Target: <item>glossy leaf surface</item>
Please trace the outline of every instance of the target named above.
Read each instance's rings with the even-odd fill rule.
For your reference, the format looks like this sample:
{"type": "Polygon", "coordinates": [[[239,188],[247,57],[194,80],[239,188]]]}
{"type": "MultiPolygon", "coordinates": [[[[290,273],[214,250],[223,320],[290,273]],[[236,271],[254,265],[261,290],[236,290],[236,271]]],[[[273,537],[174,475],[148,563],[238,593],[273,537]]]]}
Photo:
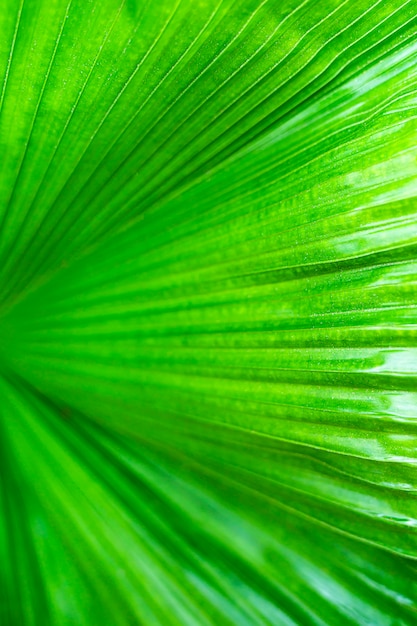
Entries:
{"type": "Polygon", "coordinates": [[[412,625],[417,622],[417,342],[417,211],[417,5],[415,1],[213,0],[101,0],[5,0],[0,16],[0,154],[0,297],[1,491],[2,621],[6,626],[117,625],[205,626],[412,625]]]}

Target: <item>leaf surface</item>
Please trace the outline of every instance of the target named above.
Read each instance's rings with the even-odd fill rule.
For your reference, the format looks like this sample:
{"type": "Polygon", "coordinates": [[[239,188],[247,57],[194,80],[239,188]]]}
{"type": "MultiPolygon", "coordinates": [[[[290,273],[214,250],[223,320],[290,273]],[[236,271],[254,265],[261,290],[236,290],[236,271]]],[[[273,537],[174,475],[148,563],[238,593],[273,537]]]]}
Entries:
{"type": "Polygon", "coordinates": [[[0,219],[2,458],[2,617],[7,626],[40,624],[271,625],[413,625],[417,620],[416,357],[417,36],[416,2],[338,0],[326,3],[265,0],[83,2],[8,0],[0,18],[1,136],[0,219]]]}

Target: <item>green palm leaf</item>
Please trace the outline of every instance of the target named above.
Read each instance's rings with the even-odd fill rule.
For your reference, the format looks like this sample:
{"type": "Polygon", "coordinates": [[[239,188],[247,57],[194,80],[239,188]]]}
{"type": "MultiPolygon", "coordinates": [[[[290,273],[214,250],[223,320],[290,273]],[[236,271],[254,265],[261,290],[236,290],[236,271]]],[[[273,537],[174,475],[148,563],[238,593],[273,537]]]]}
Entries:
{"type": "Polygon", "coordinates": [[[417,53],[417,5],[415,1],[213,0],[5,0],[0,16],[0,145],[0,267],[1,519],[1,619],[4,626],[125,625],[167,626],[412,625],[417,623],[416,339],[417,53]]]}

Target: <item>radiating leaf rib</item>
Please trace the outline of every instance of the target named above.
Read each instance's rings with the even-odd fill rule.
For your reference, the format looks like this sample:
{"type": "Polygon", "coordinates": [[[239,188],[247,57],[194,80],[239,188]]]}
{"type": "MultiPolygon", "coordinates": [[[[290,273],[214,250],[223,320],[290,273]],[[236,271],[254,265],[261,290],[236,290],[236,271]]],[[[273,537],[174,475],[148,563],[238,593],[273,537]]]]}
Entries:
{"type": "MultiPolygon", "coordinates": [[[[197,545],[206,555],[204,580],[211,577],[212,595],[216,588],[225,596],[211,595],[212,603],[200,608],[199,623],[213,623],[214,619],[243,623],[297,623],[325,624],[342,618],[353,624],[369,610],[365,598],[378,597],[378,603],[369,615],[387,624],[383,611],[400,600],[399,615],[410,616],[409,588],[401,589],[401,581],[406,574],[412,581],[412,574],[403,563],[402,576],[392,579],[397,594],[392,599],[378,583],[379,574],[363,561],[357,572],[362,577],[360,591],[347,597],[346,604],[337,605],[322,598],[318,615],[314,608],[321,585],[332,585],[339,597],[344,592],[335,573],[338,569],[346,588],[345,561],[330,549],[325,559],[332,564],[333,580],[314,566],[311,557],[319,564],[327,550],[319,529],[309,526],[308,532],[293,519],[293,536],[282,542],[275,534],[280,531],[273,516],[266,512],[263,530],[254,525],[252,507],[246,508],[245,490],[239,489],[238,499],[226,478],[220,484],[199,467],[200,481],[196,483],[189,473],[193,468],[172,463],[169,453],[164,463],[151,450],[147,451],[108,435],[74,413],[63,419],[17,385],[22,395],[18,400],[15,392],[3,386],[3,396],[11,401],[20,419],[8,425],[9,437],[16,442],[29,481],[34,469],[49,481],[52,458],[56,486],[60,488],[52,508],[41,491],[35,497],[46,505],[33,522],[47,530],[52,518],[56,529],[68,524],[68,516],[82,510],[84,521],[75,523],[77,528],[88,521],[89,533],[95,531],[103,541],[102,523],[76,485],[83,484],[85,496],[94,489],[93,502],[98,503],[99,490],[105,487],[108,513],[104,523],[112,528],[119,523],[116,511],[123,512],[125,520],[141,519],[142,531],[136,526],[136,533],[152,533],[147,542],[158,562],[163,563],[162,544],[183,564],[187,553],[191,556],[193,595],[200,590],[208,593],[207,582],[201,588],[198,581],[200,565],[193,557],[197,545]],[[240,563],[233,571],[241,577],[239,584],[221,564],[240,563]],[[299,576],[305,585],[303,595],[296,597],[299,576]],[[239,585],[243,593],[237,598],[230,584],[239,585]],[[304,549],[310,541],[315,547],[314,556],[304,549]],[[76,497],[78,506],[68,509],[69,500],[76,497]],[[277,602],[287,610],[287,616],[274,607],[277,602]],[[40,421],[31,415],[34,410],[43,417],[40,421]],[[81,482],[74,480],[81,472],[85,475],[81,482]],[[194,525],[184,524],[184,520],[196,520],[194,525]],[[296,541],[300,531],[303,537],[301,544],[296,541]],[[223,502],[228,492],[227,509],[223,502]],[[264,601],[257,593],[257,589],[263,593],[264,601]],[[264,579],[267,571],[270,585],[264,579]],[[29,457],[35,465],[27,465],[29,457]],[[116,509],[110,503],[118,501],[116,509]],[[47,455],[41,453],[46,445],[47,455]],[[221,613],[215,618],[215,609],[221,613]],[[213,498],[213,485],[217,496],[213,498]],[[181,493],[180,501],[175,495],[181,493]]],[[[108,557],[101,546],[85,533],[67,536],[67,550],[77,558],[86,579],[94,586],[98,599],[107,592],[102,586],[108,557]],[[91,549],[97,554],[102,568],[100,578],[87,566],[91,549]]],[[[134,597],[123,592],[123,604],[114,608],[120,621],[139,610],[134,597]]],[[[351,559],[362,561],[363,557],[357,544],[338,540],[351,559]]],[[[122,529],[120,525],[112,552],[124,550],[122,529]]],[[[379,554],[379,558],[391,573],[395,564],[391,557],[379,554]]],[[[176,619],[166,614],[164,619],[170,623],[189,623],[184,613],[176,619]]],[[[117,584],[125,587],[134,570],[130,569],[117,584]]],[[[158,620],[155,606],[148,615],[148,619],[158,620]]],[[[166,602],[170,602],[168,588],[164,593],[166,602]]],[[[113,585],[114,602],[119,593],[113,585]]],[[[169,573],[162,574],[167,585],[169,573]]],[[[134,544],[139,549],[138,536],[134,544]]]]}
{"type": "Polygon", "coordinates": [[[7,626],[83,624],[263,625],[414,624],[416,620],[417,499],[416,488],[416,127],[416,4],[413,0],[371,1],[182,0],[144,1],[8,0],[0,20],[1,135],[0,212],[1,307],[0,334],[2,469],[0,548],[4,592],[0,610],[7,626]]]}
{"type": "MultiPolygon", "coordinates": [[[[74,96],[69,97],[69,94],[66,94],[67,102],[73,108],[72,98],[75,97],[75,100],[77,108],[72,114],[71,112],[72,117],[80,111],[80,107],[84,101],[85,102],[84,111],[88,105],[88,111],[89,119],[85,118],[87,114],[83,113],[84,129],[79,126],[74,126],[75,120],[74,118],[68,126],[66,121],[63,127],[68,138],[68,141],[75,133],[77,137],[77,141],[75,144],[71,139],[71,146],[66,141],[65,147],[62,143],[60,154],[64,154],[62,151],[65,150],[65,158],[64,161],[58,153],[55,154],[54,160],[60,168],[60,174],[54,174],[54,170],[48,169],[48,178],[45,182],[48,184],[42,186],[45,191],[51,184],[61,184],[60,181],[63,181],[67,175],[64,168],[72,168],[67,170],[70,174],[74,167],[74,163],[69,156],[77,146],[81,147],[83,142],[82,137],[86,135],[89,137],[88,141],[90,141],[91,129],[95,132],[97,122],[100,124],[101,107],[97,108],[97,112],[91,118],[91,108],[90,103],[97,98],[97,94],[92,90],[93,86],[92,79],[96,84],[97,80],[103,82],[105,75],[95,77],[98,71],[95,71],[88,79],[89,90],[84,92],[84,94],[81,100],[79,100],[79,96],[80,90],[78,84],[78,79],[85,81],[83,74],[84,72],[79,75],[74,76],[75,81],[74,86],[76,90],[74,96]]],[[[126,50],[124,57],[126,57],[127,51],[130,50],[131,57],[124,58],[123,68],[125,66],[127,71],[136,71],[133,69],[134,55],[138,54],[137,48],[129,38],[132,34],[136,37],[139,33],[142,38],[142,33],[147,33],[147,29],[150,24],[155,21],[155,17],[161,20],[161,24],[167,23],[163,21],[170,18],[169,17],[172,13],[172,9],[176,9],[174,3],[166,3],[166,12],[162,11],[154,12],[153,10],[149,13],[149,8],[144,10],[144,14],[146,18],[143,24],[139,19],[139,24],[135,24],[129,21],[127,14],[127,7],[123,8],[121,13],[119,16],[120,5],[113,3],[113,0],[108,0],[109,4],[114,7],[114,13],[117,24],[121,23],[117,31],[118,33],[121,28],[120,36],[121,35],[119,46],[119,50],[126,50]],[[128,47],[127,49],[125,44],[126,40],[122,38],[127,36],[128,47]],[[129,70],[130,63],[132,69],[129,70]],[[131,29],[134,27],[133,32],[131,29]]],[[[220,25],[224,26],[226,18],[228,22],[228,29],[224,31],[231,41],[233,38],[235,32],[240,33],[242,30],[242,36],[246,31],[243,25],[252,19],[253,21],[253,13],[259,14],[257,19],[262,21],[262,28],[261,32],[265,32],[266,42],[270,39],[271,35],[265,27],[266,24],[264,14],[267,15],[271,10],[273,4],[275,9],[274,3],[269,2],[258,5],[248,2],[243,4],[248,6],[248,16],[244,16],[246,12],[242,11],[242,6],[236,6],[232,14],[230,9],[226,5],[221,13],[216,13],[222,20],[213,24],[214,30],[210,40],[211,43],[205,47],[206,52],[202,59],[201,63],[205,63],[204,59],[207,59],[207,54],[211,54],[212,46],[216,41],[218,39],[217,45],[221,44],[221,38],[218,36],[222,33],[219,29],[220,25]],[[236,24],[241,24],[240,27],[236,27],[236,31],[234,31],[236,21],[236,24]],[[234,33],[231,37],[230,33],[234,33]],[[226,13],[223,12],[227,9],[226,13]]],[[[71,189],[68,188],[65,194],[65,198],[61,197],[58,206],[59,210],[54,209],[49,216],[52,220],[51,225],[53,224],[57,225],[59,221],[59,229],[52,238],[50,235],[50,226],[45,223],[40,232],[39,230],[36,238],[37,246],[33,251],[36,256],[36,258],[48,252],[50,256],[50,251],[54,245],[56,250],[61,249],[61,245],[58,247],[57,243],[68,228],[69,227],[74,224],[76,215],[77,228],[79,231],[81,214],[80,212],[81,206],[77,199],[77,205],[74,205],[70,213],[68,213],[68,219],[72,221],[70,222],[62,218],[65,208],[68,204],[67,199],[71,199],[72,190],[76,191],[78,187],[77,183],[74,180],[71,184],[71,189]],[[45,235],[40,236],[41,231],[45,235]],[[78,204],[80,208],[76,209],[78,204]]],[[[280,20],[278,13],[274,19],[276,20],[277,36],[280,35],[279,41],[288,41],[287,45],[291,45],[291,38],[285,38],[283,40],[280,30],[282,24],[284,24],[287,30],[293,28],[297,23],[297,19],[301,20],[303,16],[308,16],[312,21],[312,26],[315,30],[324,28],[321,21],[317,19],[316,14],[312,11],[311,18],[308,9],[311,3],[307,3],[305,10],[295,4],[292,11],[289,6],[284,6],[280,9],[283,13],[280,20]],[[301,10],[302,15],[299,16],[301,10]],[[286,18],[282,19],[283,15],[286,18]]],[[[392,7],[390,7],[390,11],[387,16],[386,9],[381,8],[381,3],[376,3],[376,6],[370,5],[366,12],[367,16],[369,12],[376,24],[383,23],[387,25],[393,32],[399,27],[397,22],[398,18],[402,24],[406,25],[408,22],[410,17],[408,13],[408,9],[403,11],[399,9],[398,11],[392,7]]],[[[15,245],[16,257],[29,245],[33,246],[35,240],[30,241],[30,233],[39,226],[39,218],[44,212],[49,224],[49,219],[48,215],[45,211],[49,212],[50,204],[52,200],[52,197],[49,199],[45,197],[38,198],[36,205],[33,206],[30,213],[35,217],[36,221],[31,220],[25,229],[26,233],[21,241],[21,244],[15,245]]],[[[363,11],[360,10],[351,3],[335,3],[335,10],[339,16],[339,12],[346,13],[346,22],[353,31],[358,28],[357,23],[358,18],[361,25],[363,21],[369,31],[370,25],[363,15],[363,11]],[[352,11],[356,16],[357,18],[352,20],[352,11]]],[[[114,172],[116,171],[111,164],[112,162],[119,169],[120,175],[117,176],[117,184],[116,182],[116,178],[113,179],[120,189],[123,186],[125,197],[129,197],[130,203],[132,195],[128,188],[123,185],[121,177],[123,171],[123,176],[129,171],[125,166],[120,171],[120,162],[117,161],[118,158],[114,152],[114,156],[110,159],[106,157],[106,167],[112,167],[111,171],[109,171],[109,175],[113,176],[114,172]]],[[[103,137],[101,144],[97,144],[94,149],[94,153],[92,152],[92,148],[89,150],[90,156],[88,160],[91,164],[96,157],[102,158],[104,147],[109,145],[108,135],[112,138],[114,137],[116,128],[110,126],[103,137]]],[[[114,90],[112,93],[112,88],[117,88],[118,82],[121,79],[126,81],[126,78],[116,79],[115,70],[108,67],[108,73],[112,78],[111,85],[108,80],[105,82],[108,94],[104,93],[102,88],[100,97],[108,99],[111,103],[114,96],[114,90]],[[110,84],[111,89],[108,88],[110,84]]],[[[98,49],[102,58],[108,47],[113,45],[117,42],[116,31],[114,33],[113,38],[107,39],[109,30],[109,28],[104,29],[104,37],[99,36],[98,40],[101,45],[98,49]]],[[[62,68],[70,63],[74,63],[74,54],[72,48],[66,44],[65,46],[61,46],[62,50],[58,54],[64,54],[64,50],[67,51],[59,66],[56,62],[56,71],[62,72],[62,68]]],[[[207,16],[201,12],[198,6],[196,4],[196,13],[200,16],[194,27],[198,33],[199,24],[203,23],[210,19],[214,11],[218,9],[217,3],[211,3],[207,8],[208,12],[207,16]]],[[[74,16],[74,20],[69,19],[65,28],[70,30],[73,23],[72,29],[78,28],[77,36],[80,38],[79,31],[79,25],[81,22],[83,28],[88,28],[90,33],[91,29],[85,19],[80,15],[81,19],[76,21],[75,17],[77,10],[77,6],[73,7],[74,16]]],[[[285,51],[280,51],[275,42],[267,62],[272,63],[272,67],[275,67],[276,63],[279,62],[280,58],[285,58],[285,51]],[[273,49],[277,52],[272,53],[273,49]],[[277,58],[274,57],[278,54],[277,58]]],[[[175,24],[172,22],[173,28],[178,21],[180,23],[182,13],[187,16],[187,23],[191,23],[191,19],[187,3],[182,3],[174,15],[175,24]]],[[[154,101],[152,107],[148,113],[148,118],[143,120],[141,124],[137,126],[138,130],[141,132],[149,126],[148,120],[155,120],[155,110],[156,104],[154,101]]],[[[199,116],[195,118],[198,122],[197,136],[201,136],[201,141],[204,140],[205,146],[204,154],[207,154],[207,145],[211,138],[212,130],[210,135],[208,135],[207,140],[203,139],[201,131],[204,120],[199,112],[199,116]]],[[[337,33],[340,29],[340,25],[336,19],[331,19],[328,14],[328,7],[323,9],[323,24],[330,24],[333,29],[337,26],[337,33]]],[[[257,72],[262,72],[263,68],[262,64],[256,64],[251,72],[246,72],[247,77],[246,81],[252,81],[248,84],[256,85],[256,79],[253,79],[257,72]]],[[[56,140],[54,134],[49,133],[49,140],[50,148],[47,143],[43,148],[44,154],[48,154],[51,150],[53,155],[55,150],[54,143],[56,140]]],[[[16,205],[16,212],[23,201],[28,205],[27,190],[30,186],[30,179],[25,183],[21,183],[20,188],[25,190],[25,193],[21,200],[16,205]]],[[[209,81],[205,80],[203,81],[199,80],[199,85],[201,85],[202,93],[202,97],[206,93],[212,94],[213,92],[212,86],[209,81]]],[[[32,164],[28,173],[36,183],[32,186],[35,188],[39,180],[42,180],[42,176],[39,171],[34,170],[32,164]]],[[[123,100],[125,105],[130,107],[134,106],[136,111],[138,110],[137,103],[137,95],[136,97],[132,91],[129,102],[125,96],[123,100]]],[[[226,77],[230,75],[230,55],[226,44],[225,52],[223,55],[225,63],[226,63],[224,72],[227,69],[226,77]]],[[[144,77],[143,72],[139,75],[135,75],[135,81],[129,86],[133,88],[133,83],[140,85],[143,90],[144,83],[147,87],[149,81],[143,82],[144,77]]],[[[191,93],[187,91],[187,96],[190,106],[194,107],[198,99],[196,99],[196,95],[193,90],[191,93]]],[[[258,104],[261,99],[263,93],[270,93],[271,89],[270,85],[265,85],[264,92],[257,87],[256,91],[258,100],[258,104]]],[[[169,91],[167,86],[165,86],[165,90],[161,91],[160,95],[162,107],[166,107],[167,102],[166,95],[169,91]]],[[[134,142],[131,131],[125,135],[125,142],[130,150],[134,142]]],[[[204,115],[211,121],[218,116],[219,110],[215,111],[208,110],[204,115]]],[[[153,27],[155,30],[150,29],[149,34],[151,39],[156,31],[158,37],[162,31],[157,30],[161,28],[157,21],[153,27]]],[[[173,73],[176,75],[183,76],[182,81],[190,81],[187,77],[187,73],[183,74],[182,67],[178,66],[177,70],[173,73]]],[[[288,68],[294,73],[294,65],[288,58],[284,64],[283,71],[286,72],[288,68]]],[[[89,60],[88,56],[87,59],[79,60],[81,67],[84,65],[88,68],[88,64],[95,63],[93,55],[89,60]]],[[[36,167],[39,168],[43,168],[48,163],[47,159],[35,159],[36,167]]],[[[251,39],[245,39],[246,43],[245,46],[254,46],[254,50],[257,50],[258,43],[254,39],[253,44],[251,39]]],[[[163,155],[170,155],[170,149],[165,149],[158,152],[158,158],[167,158],[163,155]]],[[[240,124],[236,128],[235,132],[247,134],[248,129],[240,124]]],[[[136,173],[138,169],[143,161],[141,156],[139,161],[136,159],[132,164],[136,173]]],[[[85,223],[89,223],[91,220],[91,212],[85,213],[85,204],[84,206],[83,210],[85,223]]],[[[149,159],[149,154],[145,146],[141,146],[141,152],[144,159],[149,159]]],[[[154,60],[156,49],[146,60],[146,63],[144,63],[143,68],[154,60]]],[[[44,138],[47,136],[45,132],[45,122],[43,125],[39,127],[40,137],[44,138]]],[[[219,99],[215,95],[213,103],[216,104],[217,108],[222,106],[223,100],[219,99]]],[[[111,63],[115,63],[118,55],[113,52],[111,57],[107,54],[106,61],[110,63],[110,58],[115,59],[111,63]]],[[[82,176],[89,175],[89,165],[83,165],[82,176]]],[[[275,85],[277,85],[276,73],[279,72],[279,64],[271,77],[274,81],[275,85]]],[[[154,171],[160,170],[160,166],[152,161],[148,166],[154,168],[154,171]]],[[[187,61],[188,67],[192,68],[196,67],[195,60],[194,61],[195,53],[194,55],[192,64],[188,58],[187,61]]],[[[190,159],[190,155],[184,154],[183,160],[195,163],[195,159],[190,159]]],[[[116,116],[116,112],[115,109],[110,117],[117,122],[121,115],[116,116]]],[[[166,134],[162,124],[158,123],[159,132],[165,136],[166,134]]],[[[142,179],[147,178],[146,169],[141,168],[141,175],[142,179]]],[[[180,112],[182,121],[184,118],[184,103],[182,102],[180,112]]],[[[13,264],[15,264],[12,259],[9,259],[8,264],[10,271],[13,271],[13,264]]],[[[288,97],[282,89],[277,92],[280,98],[284,97],[288,97]]],[[[215,73],[213,68],[212,74],[217,85],[219,81],[217,73],[215,73]]],[[[102,21],[98,20],[96,26],[98,33],[102,27],[102,21]]],[[[241,53],[243,58],[247,58],[247,50],[244,46],[241,53]]],[[[249,101],[246,105],[246,112],[252,109],[253,105],[249,101]]],[[[224,97],[229,104],[231,96],[227,96],[228,92],[224,92],[224,97]]],[[[117,60],[117,72],[120,74],[122,70],[119,62],[117,60]]],[[[171,128],[175,118],[170,120],[170,116],[166,122],[170,124],[169,128],[171,128]]],[[[95,211],[94,206],[89,200],[89,211],[95,211]]],[[[97,186],[103,187],[103,182],[101,179],[96,181],[97,186]]],[[[309,82],[310,76],[308,72],[303,80],[309,82]]],[[[301,59],[305,59],[305,55],[304,48],[300,49],[302,53],[301,59]]],[[[187,122],[188,133],[193,133],[189,123],[187,122]]],[[[155,141],[152,139],[152,150],[154,151],[156,147],[155,141]]],[[[122,198],[116,202],[120,204],[125,204],[125,200],[122,198]]],[[[111,202],[107,210],[112,211],[114,210],[112,203],[111,202]]],[[[92,46],[94,52],[96,45],[94,41],[94,37],[90,37],[94,43],[92,46]]],[[[102,19],[110,20],[109,19],[108,11],[102,19]]],[[[184,142],[184,133],[177,139],[184,142]]],[[[258,115],[263,115],[264,107],[259,110],[258,115]]],[[[56,93],[56,86],[55,89],[50,89],[51,95],[56,93]]],[[[52,100],[50,105],[45,105],[45,113],[48,109],[52,104],[52,100]]],[[[145,189],[142,182],[139,182],[139,188],[145,189]]],[[[19,215],[24,215],[24,211],[20,208],[19,209],[19,215]]],[[[28,248],[25,252],[26,255],[32,254],[28,248]]],[[[329,46],[330,49],[334,54],[336,50],[333,47],[329,46]]],[[[90,54],[89,50],[83,49],[83,54],[87,53],[90,54]]],[[[95,189],[92,188],[93,196],[97,196],[95,189]]],[[[142,49],[146,49],[146,41],[142,45],[142,49]]],[[[145,92],[143,96],[145,100],[149,96],[145,92]]],[[[274,39],[273,36],[269,45],[273,45],[274,39]]],[[[61,132],[58,123],[56,126],[58,132],[61,132]]],[[[125,115],[130,116],[127,107],[125,115]]],[[[51,118],[46,117],[48,125],[51,118]]],[[[324,30],[323,35],[324,39],[326,39],[326,34],[324,30]]],[[[69,237],[69,232],[66,236],[73,240],[73,236],[69,237]]],[[[107,22],[110,24],[110,28],[112,28],[112,21],[107,22]]],[[[274,109],[278,108],[276,102],[274,105],[274,109]]],[[[85,8],[86,14],[88,14],[89,9],[85,8]]],[[[127,74],[127,80],[130,81],[130,76],[127,74]]],[[[359,33],[356,30],[356,39],[359,33]]],[[[366,46],[366,37],[363,44],[366,46]]],[[[99,131],[103,134],[105,129],[103,127],[103,131],[99,131]]],[[[104,201],[100,200],[102,207],[104,201]]],[[[171,155],[168,160],[172,161],[171,155]]],[[[105,8],[103,4],[103,10],[105,13],[105,8]]],[[[122,116],[122,123],[125,118],[122,116]]],[[[137,206],[138,201],[134,200],[137,206]]],[[[193,31],[191,31],[190,35],[193,35],[193,31]]],[[[173,55],[175,55],[175,50],[173,50],[173,55]]],[[[166,63],[170,63],[169,58],[166,63]]],[[[150,89],[152,83],[148,85],[150,89]]],[[[151,180],[156,177],[151,176],[151,180]]],[[[180,84],[177,88],[181,89],[180,84]]],[[[189,140],[186,142],[191,145],[189,140]]],[[[52,76],[49,82],[52,82],[52,76]]],[[[98,55],[95,51],[94,55],[98,55]]],[[[217,58],[215,54],[213,58],[217,58]]],[[[251,122],[252,126],[255,122],[251,122]]],[[[164,30],[163,25],[161,30],[164,30]]],[[[46,140],[42,139],[43,143],[46,140]]],[[[122,158],[122,153],[119,154],[122,158]]],[[[145,59],[147,56],[145,52],[145,59]]],[[[104,64],[104,57],[102,61],[104,64]]],[[[315,72],[313,69],[313,76],[315,72]]],[[[77,239],[77,246],[79,245],[77,239]]],[[[113,192],[110,193],[114,196],[113,192]]],[[[399,6],[402,6],[402,2],[399,6]]],[[[156,98],[152,98],[153,101],[156,98]]],[[[156,182],[151,184],[157,184],[156,182]]],[[[13,228],[10,224],[10,228],[13,228]]],[[[155,92],[156,97],[157,92],[155,92]]],[[[241,82],[243,77],[242,75],[241,82]]]]}

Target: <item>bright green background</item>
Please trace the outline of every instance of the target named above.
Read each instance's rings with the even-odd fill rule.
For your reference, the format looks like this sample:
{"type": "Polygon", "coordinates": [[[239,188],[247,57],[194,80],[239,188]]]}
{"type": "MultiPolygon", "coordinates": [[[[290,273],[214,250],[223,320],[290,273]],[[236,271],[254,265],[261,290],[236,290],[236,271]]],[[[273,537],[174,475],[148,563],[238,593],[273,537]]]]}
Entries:
{"type": "Polygon", "coordinates": [[[6,626],[341,626],[414,626],[417,622],[417,397],[416,393],[417,231],[417,0],[263,0],[3,0],[0,12],[0,344],[1,511],[0,538],[0,622],[6,626]]]}

